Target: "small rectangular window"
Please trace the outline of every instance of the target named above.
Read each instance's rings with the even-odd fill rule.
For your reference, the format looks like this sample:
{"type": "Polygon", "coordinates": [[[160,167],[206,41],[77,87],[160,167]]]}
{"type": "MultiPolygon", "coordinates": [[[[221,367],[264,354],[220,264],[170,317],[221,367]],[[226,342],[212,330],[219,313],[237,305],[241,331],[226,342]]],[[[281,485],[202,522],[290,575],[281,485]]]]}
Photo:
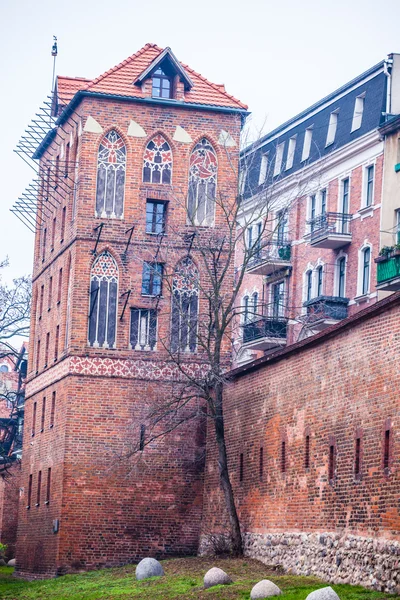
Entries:
{"type": "Polygon", "coordinates": [[[66,216],[66,207],[64,206],[62,210],[62,216],[61,229],[61,233],[60,242],[63,242],[64,240],[65,234],[66,216]]]}
{"type": "Polygon", "coordinates": [[[329,448],[329,481],[332,483],[335,477],[335,447],[332,443],[329,448]]]}
{"type": "Polygon", "coordinates": [[[155,350],[157,338],[157,311],[154,309],[146,309],[132,308],[131,313],[130,340],[130,347],[135,350],[155,350]]]}
{"type": "Polygon", "coordinates": [[[146,205],[146,233],[160,234],[165,232],[166,203],[164,202],[149,200],[147,200],[146,205]]]}
{"type": "Polygon", "coordinates": [[[361,438],[357,436],[356,440],[355,451],[355,477],[359,477],[361,470],[361,438]]]}
{"type": "Polygon", "coordinates": [[[310,467],[310,437],[308,434],[305,439],[305,469],[309,469],[310,467]]]}
{"type": "Polygon", "coordinates": [[[41,286],[40,296],[39,313],[39,320],[42,316],[44,299],[44,285],[41,286]]]}
{"type": "Polygon", "coordinates": [[[359,129],[361,127],[363,115],[365,95],[365,93],[356,98],[355,101],[353,117],[351,131],[352,132],[359,129]]]}
{"type": "Polygon", "coordinates": [[[40,358],[40,338],[37,343],[37,347],[36,362],[36,374],[39,370],[40,358]]]}
{"type": "Polygon", "coordinates": [[[33,476],[32,474],[29,475],[28,490],[27,505],[27,509],[29,509],[31,505],[32,496],[32,492],[33,476]]]}
{"type": "Polygon", "coordinates": [[[285,170],[288,170],[292,168],[294,160],[294,156],[296,147],[296,142],[297,136],[294,136],[289,139],[288,150],[288,152],[286,161],[285,170]]]}
{"type": "Polygon", "coordinates": [[[35,435],[36,424],[37,406],[37,402],[34,402],[33,405],[32,422],[31,433],[31,437],[34,437],[35,435]]]}
{"type": "Polygon", "coordinates": [[[43,232],[42,245],[42,262],[44,262],[46,253],[46,244],[47,232],[47,228],[44,228],[43,232]]]}
{"type": "Polygon", "coordinates": [[[286,444],[284,440],[281,443],[281,472],[284,473],[286,472],[286,444]]]}
{"type": "Polygon", "coordinates": [[[141,424],[140,429],[139,451],[143,451],[145,446],[145,425],[143,424],[141,424]]]}
{"type": "Polygon", "coordinates": [[[244,460],[243,453],[240,453],[239,470],[239,481],[242,482],[243,482],[244,468],[244,460]]]}
{"type": "Polygon", "coordinates": [[[55,250],[54,249],[55,243],[56,223],[56,217],[53,218],[52,231],[51,247],[51,251],[55,250]]]}
{"type": "Polygon", "coordinates": [[[49,427],[52,428],[54,425],[55,414],[56,402],[56,391],[53,391],[52,396],[52,400],[50,418],[50,423],[49,427]]]}
{"type": "Polygon", "coordinates": [[[268,164],[268,153],[263,153],[261,157],[260,171],[259,176],[259,185],[260,185],[265,182],[267,178],[268,164]]]}
{"type": "Polygon", "coordinates": [[[259,478],[261,482],[263,480],[264,468],[264,462],[263,447],[260,447],[259,454],[259,478]]]}
{"type": "Polygon", "coordinates": [[[51,484],[51,468],[48,468],[47,475],[47,482],[46,499],[45,504],[49,504],[50,502],[51,484]]]}
{"type": "Polygon", "coordinates": [[[51,308],[52,301],[53,285],[53,277],[50,277],[49,280],[48,299],[48,310],[52,309],[51,308]]]}
{"type": "Polygon", "coordinates": [[[279,174],[280,174],[282,167],[282,163],[284,150],[285,142],[283,142],[277,145],[276,152],[273,176],[275,177],[279,174]]]}
{"type": "Polygon", "coordinates": [[[61,302],[62,290],[62,284],[63,270],[64,269],[60,268],[59,273],[58,284],[57,303],[59,303],[61,302]]]}
{"type": "Polygon", "coordinates": [[[371,165],[366,168],[366,177],[365,202],[365,206],[368,207],[372,205],[373,203],[374,181],[374,165],[371,165]]]}
{"type": "Polygon", "coordinates": [[[317,296],[321,296],[323,291],[323,267],[321,266],[320,265],[317,269],[317,296]]]}
{"type": "Polygon", "coordinates": [[[59,182],[59,174],[60,158],[58,154],[55,161],[55,182],[54,189],[56,190],[58,186],[59,182]]]}
{"type": "Polygon", "coordinates": [[[56,327],[55,339],[54,356],[54,361],[55,363],[58,359],[59,345],[59,339],[60,327],[58,324],[56,327]]]}
{"type": "Polygon", "coordinates": [[[37,490],[37,496],[36,505],[37,507],[40,506],[41,494],[41,485],[42,473],[41,469],[38,473],[37,490]]]}
{"type": "Polygon", "coordinates": [[[310,127],[305,130],[303,147],[301,160],[304,161],[308,159],[310,155],[311,146],[312,140],[313,127],[310,127]]]}
{"type": "Polygon", "coordinates": [[[390,429],[385,430],[384,447],[384,465],[383,463],[385,475],[389,473],[390,459],[390,429]]]}
{"type": "Polygon", "coordinates": [[[162,291],[163,263],[155,263],[143,262],[142,283],[142,295],[147,295],[154,296],[161,295],[162,291]]]}
{"type": "Polygon", "coordinates": [[[346,263],[346,259],[347,258],[343,257],[339,259],[337,268],[338,270],[338,293],[337,295],[342,298],[346,297],[345,296],[345,279],[346,263]]]}
{"type": "Polygon", "coordinates": [[[339,112],[335,111],[330,114],[326,143],[325,145],[328,146],[334,143],[337,129],[338,117],[338,113],[339,112]]]}
{"type": "Polygon", "coordinates": [[[65,160],[64,177],[68,177],[69,167],[70,149],[70,144],[69,141],[66,145],[65,160]]]}
{"type": "Polygon", "coordinates": [[[45,354],[45,365],[43,366],[47,367],[48,366],[49,354],[50,338],[50,334],[49,331],[46,335],[46,339],[45,354]]]}
{"type": "Polygon", "coordinates": [[[41,424],[41,432],[45,431],[44,430],[45,419],[46,403],[46,397],[43,397],[42,403],[42,407],[41,424]]]}

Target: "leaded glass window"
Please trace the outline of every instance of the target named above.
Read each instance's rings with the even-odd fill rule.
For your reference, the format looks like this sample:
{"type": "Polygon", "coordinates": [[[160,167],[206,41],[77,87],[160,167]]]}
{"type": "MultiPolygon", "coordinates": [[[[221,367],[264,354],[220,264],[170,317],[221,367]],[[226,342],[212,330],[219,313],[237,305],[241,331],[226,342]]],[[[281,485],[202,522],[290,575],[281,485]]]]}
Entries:
{"type": "Polygon", "coordinates": [[[89,345],[94,347],[115,348],[116,340],[117,293],[118,291],[118,267],[116,261],[108,251],[104,251],[97,258],[93,264],[91,271],[90,295],[89,330],[88,337],[89,345]]]}
{"type": "Polygon", "coordinates": [[[190,257],[186,257],[180,261],[176,267],[172,284],[172,311],[171,334],[171,350],[174,352],[181,351],[194,353],[196,350],[196,345],[198,317],[199,285],[199,276],[197,268],[190,257]]]}
{"type": "Polygon", "coordinates": [[[189,221],[197,225],[212,225],[214,220],[217,174],[217,158],[214,149],[207,139],[203,138],[194,148],[190,157],[189,176],[188,205],[188,213],[189,221]]]}
{"type": "Polygon", "coordinates": [[[143,168],[143,182],[147,183],[170,184],[172,176],[172,152],[168,143],[161,134],[157,134],[147,145],[144,155],[143,168]]]}
{"type": "Polygon", "coordinates": [[[155,350],[157,335],[157,311],[154,309],[141,309],[133,308],[131,311],[130,345],[130,347],[135,350],[155,350]]]}
{"type": "Polygon", "coordinates": [[[123,215],[124,193],[126,166],[126,147],[122,139],[116,131],[112,130],[104,136],[100,144],[98,154],[96,201],[96,208],[95,212],[97,217],[121,218],[123,215]]]}

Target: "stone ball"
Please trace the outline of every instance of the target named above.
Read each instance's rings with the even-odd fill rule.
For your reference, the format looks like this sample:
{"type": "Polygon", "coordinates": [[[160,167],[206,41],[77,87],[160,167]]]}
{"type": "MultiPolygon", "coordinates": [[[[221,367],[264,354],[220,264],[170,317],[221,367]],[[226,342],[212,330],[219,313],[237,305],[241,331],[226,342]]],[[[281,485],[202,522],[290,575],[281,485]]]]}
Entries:
{"type": "Polygon", "coordinates": [[[232,583],[231,579],[221,568],[213,567],[205,574],[204,579],[204,590],[214,586],[219,585],[226,585],[232,583]]]}
{"type": "Polygon", "coordinates": [[[10,560],[9,560],[7,564],[9,566],[15,567],[16,563],[16,559],[14,558],[10,560]]]}
{"type": "Polygon", "coordinates": [[[136,568],[135,574],[137,580],[141,580],[153,577],[157,577],[164,576],[164,572],[162,566],[159,561],[153,558],[143,558],[138,564],[136,568]]]}
{"type": "Polygon", "coordinates": [[[258,600],[268,598],[268,597],[280,595],[282,593],[280,589],[277,585],[272,582],[268,580],[262,580],[255,585],[252,589],[250,595],[251,600],[258,600]]]}
{"type": "Polygon", "coordinates": [[[339,597],[333,589],[329,586],[327,587],[321,588],[312,592],[307,596],[306,600],[340,600],[339,597]]]}

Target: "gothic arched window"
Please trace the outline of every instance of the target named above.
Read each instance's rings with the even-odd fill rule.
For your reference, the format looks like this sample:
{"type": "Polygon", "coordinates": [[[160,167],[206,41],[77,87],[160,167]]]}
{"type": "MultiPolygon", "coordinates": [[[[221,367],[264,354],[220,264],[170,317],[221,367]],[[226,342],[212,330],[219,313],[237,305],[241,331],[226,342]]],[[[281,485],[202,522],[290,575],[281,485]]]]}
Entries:
{"type": "Polygon", "coordinates": [[[172,152],[168,143],[161,134],[157,134],[148,143],[145,150],[143,162],[143,182],[150,183],[170,184],[172,177],[172,152]]]}
{"type": "Polygon", "coordinates": [[[199,288],[199,274],[195,265],[190,257],[186,257],[179,262],[175,269],[172,285],[172,312],[171,335],[171,350],[174,352],[179,351],[196,352],[196,347],[198,312],[199,288]]]}
{"type": "Polygon", "coordinates": [[[88,337],[89,345],[95,347],[114,348],[116,340],[117,293],[118,289],[118,267],[116,261],[108,251],[104,251],[97,258],[93,264],[91,271],[90,294],[89,329],[88,337]]]}
{"type": "Polygon", "coordinates": [[[188,205],[188,214],[190,222],[199,225],[212,225],[214,220],[214,216],[217,176],[217,158],[214,150],[208,139],[204,138],[194,147],[190,157],[189,176],[188,205]]]}
{"type": "Polygon", "coordinates": [[[121,218],[123,215],[124,193],[126,166],[126,147],[122,139],[116,131],[112,130],[105,135],[100,144],[98,154],[97,177],[96,200],[96,208],[95,212],[97,217],[121,218]]]}

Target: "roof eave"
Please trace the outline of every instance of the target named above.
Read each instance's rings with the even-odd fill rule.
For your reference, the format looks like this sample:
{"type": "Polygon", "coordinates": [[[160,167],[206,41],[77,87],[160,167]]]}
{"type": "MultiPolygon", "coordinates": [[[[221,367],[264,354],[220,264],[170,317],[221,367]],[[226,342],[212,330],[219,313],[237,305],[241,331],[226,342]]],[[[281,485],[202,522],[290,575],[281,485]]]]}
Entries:
{"type": "Polygon", "coordinates": [[[63,124],[73,112],[77,106],[84,97],[94,97],[111,99],[119,101],[135,102],[146,104],[164,105],[182,108],[195,108],[199,110],[218,112],[223,112],[229,114],[238,114],[241,118],[241,125],[243,126],[245,118],[250,114],[247,110],[239,107],[234,107],[185,102],[171,99],[145,98],[132,96],[128,96],[83,90],[79,90],[73,97],[68,105],[63,109],[56,122],[56,127],[48,132],[36,150],[32,157],[35,160],[40,159],[53,140],[57,132],[57,127],[63,124]]]}

